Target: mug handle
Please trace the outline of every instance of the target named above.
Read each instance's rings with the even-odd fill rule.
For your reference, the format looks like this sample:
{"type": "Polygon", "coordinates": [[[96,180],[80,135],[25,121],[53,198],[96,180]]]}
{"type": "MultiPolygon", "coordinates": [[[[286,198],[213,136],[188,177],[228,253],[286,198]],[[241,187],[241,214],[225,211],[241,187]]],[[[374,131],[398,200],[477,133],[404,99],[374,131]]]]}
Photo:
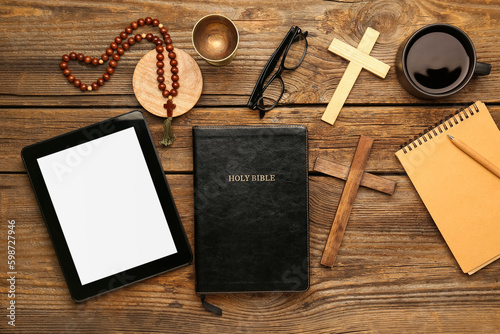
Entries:
{"type": "Polygon", "coordinates": [[[491,64],[484,63],[480,62],[477,62],[476,65],[474,72],[474,75],[489,75],[491,71],[491,64]]]}

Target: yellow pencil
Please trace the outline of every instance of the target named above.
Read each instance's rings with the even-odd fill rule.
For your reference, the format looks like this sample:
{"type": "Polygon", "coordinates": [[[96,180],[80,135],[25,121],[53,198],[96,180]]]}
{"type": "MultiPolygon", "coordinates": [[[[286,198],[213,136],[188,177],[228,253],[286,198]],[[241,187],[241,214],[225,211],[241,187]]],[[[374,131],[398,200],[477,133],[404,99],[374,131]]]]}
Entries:
{"type": "Polygon", "coordinates": [[[498,177],[500,178],[500,168],[496,166],[484,157],[463,142],[459,139],[453,137],[448,134],[447,135],[453,144],[470,157],[487,169],[498,177]]]}

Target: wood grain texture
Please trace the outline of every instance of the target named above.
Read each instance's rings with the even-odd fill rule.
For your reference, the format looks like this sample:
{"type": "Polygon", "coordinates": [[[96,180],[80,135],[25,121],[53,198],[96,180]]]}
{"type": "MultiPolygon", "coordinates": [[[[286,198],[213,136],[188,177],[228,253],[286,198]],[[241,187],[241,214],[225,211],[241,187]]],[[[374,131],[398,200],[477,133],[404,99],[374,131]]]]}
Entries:
{"type": "MultiPolygon", "coordinates": [[[[22,99],[24,105],[41,106],[73,106],[80,103],[87,103],[91,106],[139,106],[134,97],[131,80],[133,71],[140,58],[154,47],[148,44],[137,43],[120,61],[111,81],[96,92],[82,93],[66,81],[58,66],[62,55],[71,51],[80,52],[93,56],[100,56],[112,40],[130,21],[153,12],[168,28],[176,48],[184,50],[198,62],[204,77],[204,89],[199,105],[245,105],[263,67],[290,27],[295,24],[308,31],[309,48],[303,64],[298,69],[283,76],[286,86],[286,91],[281,103],[328,103],[348,63],[326,50],[334,37],[350,45],[358,44],[367,27],[372,27],[382,34],[370,55],[394,68],[396,50],[406,37],[424,25],[437,22],[453,24],[465,31],[475,44],[479,61],[493,64],[492,75],[475,78],[462,92],[435,103],[455,103],[480,99],[487,103],[499,102],[500,71],[495,71],[500,61],[498,46],[500,7],[497,0],[486,3],[482,0],[467,1],[451,0],[437,2],[428,0],[404,1],[379,0],[343,2],[309,1],[306,6],[300,1],[255,1],[250,4],[245,1],[205,1],[202,6],[198,1],[180,1],[158,2],[135,0],[125,2],[81,1],[77,6],[67,1],[40,0],[36,2],[7,0],[2,2],[0,26],[0,54],[4,70],[0,79],[0,104],[22,99]],[[234,21],[240,32],[240,45],[233,63],[220,68],[209,65],[193,50],[190,31],[198,19],[209,13],[223,13],[234,21]],[[54,98],[40,99],[41,95],[54,98]]],[[[405,92],[398,82],[392,69],[384,80],[363,71],[346,102],[350,104],[373,103],[393,104],[426,103],[405,92]]],[[[73,71],[88,82],[103,71],[82,66],[73,71]]]]}
{"type": "MultiPolygon", "coordinates": [[[[46,229],[26,175],[0,175],[1,220],[16,219],[18,269],[19,274],[17,302],[19,314],[16,323],[23,333],[60,332],[84,333],[89,332],[129,331],[198,333],[203,332],[295,332],[324,333],[354,331],[379,332],[399,331],[418,332],[463,332],[463,328],[474,328],[474,332],[498,332],[500,300],[498,276],[500,263],[496,262],[471,277],[462,273],[406,176],[390,176],[399,183],[398,191],[391,197],[360,187],[338,257],[337,265],[332,269],[323,268],[318,262],[345,182],[330,177],[314,176],[310,178],[311,288],[304,294],[235,294],[211,296],[209,300],[224,309],[224,317],[218,318],[205,311],[194,291],[194,265],[164,274],[79,304],[71,300],[46,229]]],[[[194,245],[193,175],[166,175],[190,242],[194,245]]],[[[6,235],[7,227],[3,222],[0,226],[0,235],[6,235]]],[[[0,238],[0,248],[6,249],[6,238],[0,238]]],[[[0,292],[4,297],[8,287],[1,285],[0,292]]],[[[0,278],[5,279],[5,263],[0,278]]]]}
{"type": "MultiPolygon", "coordinates": [[[[394,154],[399,145],[470,101],[485,101],[497,125],[500,125],[500,43],[500,4],[498,0],[332,1],[263,0],[247,1],[153,1],[149,0],[103,1],[4,0],[0,6],[0,248],[6,250],[7,220],[16,220],[16,249],[18,277],[16,288],[16,328],[8,328],[5,315],[0,323],[0,332],[45,333],[171,332],[176,333],[343,333],[355,332],[407,333],[500,333],[500,260],[471,276],[462,273],[394,154]],[[193,205],[192,125],[224,125],[305,124],[309,130],[311,288],[304,294],[235,294],[210,296],[210,301],[224,309],[221,319],[203,310],[194,290],[194,264],[79,304],[72,301],[19,155],[22,147],[135,109],[144,111],[190,242],[194,246],[193,205]],[[405,92],[391,69],[384,80],[362,70],[334,127],[321,121],[321,116],[349,63],[326,49],[334,38],[355,47],[369,26],[381,33],[370,55],[393,67],[396,51],[405,38],[424,25],[437,22],[450,23],[464,30],[474,42],[479,60],[494,65],[490,76],[474,78],[462,92],[438,101],[422,101],[405,92]],[[164,119],[145,112],[133,94],[132,74],[139,60],[154,47],[149,44],[138,43],[121,59],[111,80],[97,91],[83,93],[65,80],[59,67],[62,54],[73,51],[99,57],[130,21],[149,15],[158,17],[170,31],[175,47],[192,56],[202,71],[204,84],[200,99],[192,111],[174,119],[173,128],[178,140],[168,149],[160,147],[164,119]],[[320,266],[320,258],[345,182],[313,171],[313,162],[319,157],[349,166],[361,133],[376,139],[365,170],[398,182],[398,190],[391,196],[360,187],[333,270],[320,266]],[[279,106],[260,120],[258,114],[244,107],[265,63],[293,24],[308,32],[308,53],[299,69],[284,72],[285,92],[279,106]],[[191,46],[191,29],[199,18],[209,13],[220,13],[232,19],[240,31],[240,44],[235,58],[228,66],[214,67],[202,60],[191,46]]],[[[7,267],[5,252],[0,264],[0,306],[6,311],[8,301],[6,279],[7,267]]],[[[78,64],[72,72],[90,83],[103,70],[78,64]]]]}
{"type": "MultiPolygon", "coordinates": [[[[156,58],[157,53],[156,50],[152,50],[142,57],[135,68],[133,76],[133,87],[135,95],[142,107],[154,115],[161,117],[167,117],[167,111],[164,107],[166,100],[158,88],[156,58]]],[[[173,117],[179,116],[189,111],[195,106],[201,95],[203,84],[203,78],[199,67],[192,57],[182,50],[177,50],[176,53],[179,65],[177,66],[181,74],[178,81],[182,89],[180,94],[173,99],[175,103],[176,107],[173,111],[173,117]]],[[[168,62],[164,61],[167,63],[166,68],[165,82],[168,91],[171,87],[172,82],[170,75],[168,62]]]]}
{"type": "MultiPolygon", "coordinates": [[[[313,168],[313,171],[323,173],[330,176],[345,180],[348,178],[350,167],[338,164],[334,162],[320,158],[316,158],[313,168]]],[[[391,195],[395,192],[396,184],[394,181],[384,178],[378,176],[370,173],[364,172],[360,181],[360,185],[391,195]]]]}
{"type": "MultiPolygon", "coordinates": [[[[374,173],[405,173],[394,154],[404,142],[421,132],[442,118],[451,114],[459,107],[467,104],[463,103],[449,106],[359,106],[345,107],[337,120],[335,129],[320,120],[325,106],[311,106],[281,107],[266,113],[265,119],[260,120],[258,113],[247,108],[228,107],[208,108],[195,108],[188,113],[174,119],[173,130],[178,138],[170,148],[164,148],[159,143],[163,134],[163,119],[149,114],[141,108],[108,107],[42,108],[0,108],[0,171],[25,172],[19,154],[23,147],[135,109],[143,110],[145,115],[165,171],[169,173],[180,172],[185,173],[192,172],[192,126],[235,124],[233,125],[299,124],[307,126],[309,133],[309,170],[312,171],[315,158],[321,157],[349,167],[360,135],[364,134],[376,139],[367,166],[367,171],[374,173]]],[[[500,125],[500,106],[487,105],[498,127],[500,125]]]]}
{"type": "Polygon", "coordinates": [[[362,134],[357,146],[349,172],[335,216],[322,256],[321,264],[328,267],[333,267],[343,238],[352,209],[364,172],[373,143],[373,139],[362,134]]]}

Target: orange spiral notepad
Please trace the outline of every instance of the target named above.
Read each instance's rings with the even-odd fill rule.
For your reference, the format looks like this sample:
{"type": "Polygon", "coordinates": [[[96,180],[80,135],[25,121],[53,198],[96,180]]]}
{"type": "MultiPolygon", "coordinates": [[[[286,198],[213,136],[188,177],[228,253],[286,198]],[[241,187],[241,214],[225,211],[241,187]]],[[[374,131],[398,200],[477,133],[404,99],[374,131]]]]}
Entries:
{"type": "Polygon", "coordinates": [[[500,179],[455,146],[448,138],[447,134],[459,138],[495,165],[500,167],[500,132],[485,105],[479,101],[462,110],[396,152],[397,156],[461,268],[466,273],[471,275],[500,257],[500,179]]]}

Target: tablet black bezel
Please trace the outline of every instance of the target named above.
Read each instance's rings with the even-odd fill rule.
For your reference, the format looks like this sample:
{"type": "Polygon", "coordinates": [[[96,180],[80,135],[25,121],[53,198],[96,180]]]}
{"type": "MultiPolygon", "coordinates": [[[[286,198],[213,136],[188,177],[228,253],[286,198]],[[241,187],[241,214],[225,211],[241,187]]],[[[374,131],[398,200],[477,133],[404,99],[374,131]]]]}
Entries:
{"type": "MultiPolygon", "coordinates": [[[[133,111],[32,145],[24,148],[21,153],[22,158],[38,202],[72,298],[76,301],[82,301],[89,298],[191,263],[193,255],[178,213],[159,158],[143,114],[139,111],[133,111]],[[177,253],[162,258],[101,279],[87,284],[82,285],[72,258],[55,210],[41,172],[37,159],[80,144],[126,129],[134,127],[160,202],[176,247],[177,253]]],[[[147,232],[143,235],[137,237],[147,237],[147,232]]]]}

